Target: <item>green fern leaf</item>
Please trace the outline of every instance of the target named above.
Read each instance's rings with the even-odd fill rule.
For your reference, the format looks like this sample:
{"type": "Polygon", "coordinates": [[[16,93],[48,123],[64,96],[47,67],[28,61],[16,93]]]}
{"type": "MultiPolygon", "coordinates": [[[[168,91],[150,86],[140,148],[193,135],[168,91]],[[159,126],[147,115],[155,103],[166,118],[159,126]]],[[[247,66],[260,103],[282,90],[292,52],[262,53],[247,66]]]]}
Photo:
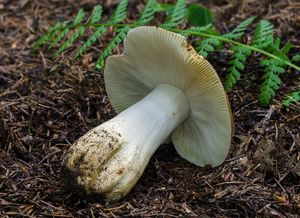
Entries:
{"type": "Polygon", "coordinates": [[[260,89],[260,93],[258,97],[259,99],[260,104],[263,106],[267,106],[269,104],[270,100],[275,94],[274,87],[272,87],[273,82],[275,84],[280,83],[280,80],[275,80],[275,79],[274,75],[273,77],[270,77],[269,80],[265,81],[262,85],[263,88],[260,89]]]}
{"type": "Polygon", "coordinates": [[[208,39],[200,40],[200,42],[197,42],[198,46],[196,47],[196,51],[201,55],[204,57],[208,57],[207,56],[209,52],[213,52],[214,51],[216,47],[220,45],[220,41],[218,39],[214,38],[206,38],[208,39]]]}
{"type": "MultiPolygon", "coordinates": [[[[228,70],[229,73],[227,75],[225,80],[225,84],[224,86],[226,91],[230,91],[236,83],[238,81],[236,80],[240,78],[241,73],[244,69],[244,64],[248,56],[250,56],[252,52],[249,48],[241,46],[233,46],[229,49],[234,52],[232,54],[229,62],[228,62],[230,66],[228,70]]],[[[254,21],[255,17],[250,17],[242,22],[234,29],[229,33],[223,35],[223,37],[228,38],[226,39],[236,40],[240,39],[244,34],[246,30],[247,27],[254,21]]]]}
{"type": "Polygon", "coordinates": [[[287,94],[284,98],[282,102],[282,104],[284,107],[288,107],[289,106],[293,103],[300,102],[300,90],[296,91],[294,91],[287,94]]]}
{"type": "Polygon", "coordinates": [[[182,23],[183,22],[186,15],[186,5],[185,0],[178,0],[173,11],[169,17],[168,17],[166,22],[161,25],[162,28],[170,28],[175,27],[182,23]]]}
{"type": "Polygon", "coordinates": [[[271,59],[266,59],[261,61],[260,64],[261,66],[265,67],[265,73],[268,70],[273,72],[277,74],[279,74],[284,72],[284,67],[283,69],[284,63],[279,61],[275,59],[269,58],[271,59]]]}
{"type": "Polygon", "coordinates": [[[292,57],[292,61],[295,62],[299,62],[300,60],[300,54],[296,54],[298,55],[295,55],[292,57]]]}
{"type": "Polygon", "coordinates": [[[237,82],[237,78],[241,77],[240,76],[240,72],[234,67],[231,67],[227,70],[231,73],[227,74],[225,83],[224,87],[226,91],[230,91],[236,83],[237,82]]]}
{"type": "Polygon", "coordinates": [[[48,47],[47,50],[48,51],[53,47],[61,40],[67,35],[70,30],[67,26],[52,42],[48,47]]]}
{"type": "Polygon", "coordinates": [[[148,0],[142,12],[136,22],[137,25],[144,25],[150,22],[154,17],[154,13],[155,13],[158,6],[156,0],[148,0]]]}
{"type": "Polygon", "coordinates": [[[56,36],[62,31],[67,28],[68,23],[67,21],[63,23],[61,23],[61,24],[59,28],[58,28],[49,35],[48,42],[49,42],[55,39],[56,36]]]}
{"type": "Polygon", "coordinates": [[[127,0],[121,0],[116,9],[113,13],[111,17],[109,18],[108,23],[115,24],[122,22],[123,22],[126,17],[126,13],[128,2],[127,0]]]}
{"type": "Polygon", "coordinates": [[[271,98],[275,96],[275,92],[280,86],[281,81],[278,75],[285,72],[284,66],[285,68],[285,64],[275,59],[269,58],[271,59],[266,59],[260,62],[260,65],[264,67],[264,71],[265,73],[262,78],[264,81],[261,86],[259,96],[259,100],[262,106],[266,106],[270,103],[271,98]]]}
{"type": "Polygon", "coordinates": [[[273,26],[269,21],[265,20],[261,20],[257,25],[255,30],[253,40],[252,45],[257,47],[261,49],[268,47],[268,46],[273,44],[273,26]]]}
{"type": "Polygon", "coordinates": [[[97,38],[99,38],[107,29],[104,27],[102,26],[98,28],[88,39],[76,52],[73,57],[73,62],[85,52],[85,50],[95,42],[96,42],[97,38]]]}
{"type": "Polygon", "coordinates": [[[229,73],[227,74],[225,82],[225,90],[228,91],[232,90],[233,86],[235,85],[237,80],[240,76],[240,74],[244,69],[244,64],[248,56],[250,56],[252,52],[251,51],[251,50],[245,47],[239,46],[233,46],[229,49],[233,52],[230,59],[232,59],[228,62],[230,66],[228,70],[229,73]]]}
{"type": "Polygon", "coordinates": [[[99,57],[97,61],[96,60],[95,68],[99,70],[100,69],[104,66],[105,59],[111,54],[113,49],[123,41],[126,36],[127,32],[131,29],[127,26],[126,26],[119,32],[109,44],[103,51],[101,55],[99,57]]]}
{"type": "Polygon", "coordinates": [[[275,38],[272,44],[264,49],[276,56],[282,59],[283,60],[290,61],[287,55],[288,55],[288,53],[291,48],[290,42],[288,42],[282,47],[284,48],[280,48],[280,38],[275,38]]]}
{"type": "Polygon", "coordinates": [[[199,27],[214,23],[213,22],[214,18],[214,17],[213,13],[207,8],[198,3],[192,3],[188,5],[186,12],[187,23],[191,25],[192,26],[197,26],[199,27]]]}
{"type": "Polygon", "coordinates": [[[70,28],[74,28],[75,27],[82,22],[82,21],[84,17],[84,13],[83,9],[80,9],[77,14],[73,22],[74,23],[72,23],[70,28]]]}
{"type": "Polygon", "coordinates": [[[88,20],[88,24],[93,24],[97,22],[101,19],[102,15],[103,9],[101,5],[96,5],[98,6],[95,6],[93,10],[91,15],[88,20]]]}
{"type": "Polygon", "coordinates": [[[36,40],[33,45],[33,49],[40,47],[48,42],[52,41],[55,36],[57,35],[60,30],[66,26],[66,23],[57,22],[52,26],[51,26],[47,32],[36,40]]]}
{"type": "Polygon", "coordinates": [[[204,26],[198,27],[191,27],[191,28],[186,30],[185,32],[188,31],[186,32],[190,31],[200,33],[206,33],[214,35],[219,35],[214,29],[214,28],[212,24],[209,24],[204,26]]]}
{"type": "Polygon", "coordinates": [[[85,31],[85,30],[84,26],[81,26],[71,34],[68,38],[58,49],[55,53],[54,55],[57,56],[63,51],[79,37],[83,35],[85,31]]]}
{"type": "Polygon", "coordinates": [[[272,46],[278,49],[280,48],[280,45],[281,39],[277,37],[275,39],[274,37],[273,44],[272,46]]]}
{"type": "MultiPolygon", "coordinates": [[[[212,35],[216,35],[216,36],[220,34],[216,32],[216,31],[212,25],[213,24],[209,24],[204,26],[198,27],[194,27],[196,26],[191,27],[188,29],[180,31],[178,33],[186,37],[189,37],[187,36],[192,35],[196,33],[197,34],[201,34],[203,33],[212,35]]],[[[198,44],[200,44],[200,41],[198,41],[198,44]]]]}
{"type": "Polygon", "coordinates": [[[40,47],[45,44],[48,40],[48,34],[45,34],[41,36],[34,42],[33,46],[33,50],[35,50],[39,47],[40,47]]]}
{"type": "Polygon", "coordinates": [[[226,34],[223,35],[223,37],[233,40],[237,40],[241,38],[244,34],[248,26],[253,22],[256,17],[254,16],[252,17],[251,17],[247,19],[242,22],[234,29],[230,32],[226,34]]]}
{"type": "Polygon", "coordinates": [[[292,44],[288,41],[283,47],[281,50],[286,56],[290,51],[291,47],[292,49],[292,44]]]}

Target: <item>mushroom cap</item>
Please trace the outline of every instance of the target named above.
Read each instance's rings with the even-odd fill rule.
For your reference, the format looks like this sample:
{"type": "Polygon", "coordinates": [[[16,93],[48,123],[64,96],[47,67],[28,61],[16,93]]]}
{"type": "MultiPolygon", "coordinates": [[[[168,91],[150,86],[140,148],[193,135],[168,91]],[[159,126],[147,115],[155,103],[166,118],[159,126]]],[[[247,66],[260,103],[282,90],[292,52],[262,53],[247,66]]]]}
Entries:
{"type": "Polygon", "coordinates": [[[230,147],[233,130],[233,124],[231,112],[227,96],[220,80],[214,69],[205,58],[201,56],[190,46],[185,38],[178,34],[155,27],[144,26],[131,29],[128,33],[124,43],[124,51],[122,55],[115,55],[107,58],[104,73],[106,89],[112,105],[118,114],[139,101],[152,91],[159,83],[166,83],[172,85],[182,90],[185,94],[190,105],[190,116],[174,130],[171,136],[172,141],[178,153],[187,160],[199,166],[209,165],[216,166],[222,163],[225,159],[228,153],[230,147]]]}

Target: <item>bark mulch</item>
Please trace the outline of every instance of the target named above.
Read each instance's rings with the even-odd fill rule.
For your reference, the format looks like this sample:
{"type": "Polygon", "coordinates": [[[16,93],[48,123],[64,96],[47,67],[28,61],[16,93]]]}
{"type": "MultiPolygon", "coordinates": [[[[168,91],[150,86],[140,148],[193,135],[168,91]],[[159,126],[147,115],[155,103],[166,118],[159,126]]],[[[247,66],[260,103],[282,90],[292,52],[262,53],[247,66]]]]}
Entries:
{"type": "MultiPolygon", "coordinates": [[[[229,156],[223,165],[213,169],[209,167],[200,168],[185,161],[178,155],[172,145],[164,145],[154,154],[144,174],[130,194],[121,201],[113,203],[79,197],[69,191],[62,181],[61,164],[63,154],[76,139],[90,129],[111,118],[115,115],[107,97],[101,72],[93,72],[91,57],[100,52],[102,47],[108,42],[109,36],[101,40],[75,65],[70,65],[67,57],[69,52],[64,53],[65,58],[56,60],[42,50],[33,55],[31,48],[32,42],[56,20],[65,20],[75,15],[79,8],[90,9],[99,2],[94,0],[68,1],[46,0],[42,1],[16,0],[0,0],[0,217],[119,217],[123,216],[212,217],[300,217],[300,129],[300,108],[298,103],[287,109],[281,107],[279,99],[288,91],[300,87],[300,73],[293,70],[282,76],[282,86],[270,107],[264,108],[259,106],[257,99],[259,80],[262,70],[257,64],[259,60],[254,57],[249,60],[247,68],[236,88],[229,95],[235,121],[235,132],[229,156]]],[[[253,15],[267,19],[274,24],[277,33],[285,41],[289,40],[295,45],[293,53],[300,49],[300,2],[295,0],[271,1],[248,0],[242,1],[201,1],[215,13],[215,24],[222,33],[233,28],[242,20],[253,15]]],[[[215,54],[208,58],[216,68],[223,81],[227,64],[223,56],[215,54]]],[[[136,14],[141,5],[141,1],[132,1],[129,8],[129,13],[136,14]]],[[[113,5],[113,1],[106,0],[104,13],[107,17],[113,5]]]]}

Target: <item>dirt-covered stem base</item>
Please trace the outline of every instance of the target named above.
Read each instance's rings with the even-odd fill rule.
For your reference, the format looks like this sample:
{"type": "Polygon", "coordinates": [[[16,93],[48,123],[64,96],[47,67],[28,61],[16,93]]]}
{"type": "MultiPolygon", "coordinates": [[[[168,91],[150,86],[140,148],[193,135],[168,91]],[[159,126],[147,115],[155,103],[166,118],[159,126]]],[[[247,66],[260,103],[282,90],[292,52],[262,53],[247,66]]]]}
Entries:
{"type": "Polygon", "coordinates": [[[151,157],[155,151],[164,141],[178,125],[184,121],[189,115],[190,110],[186,97],[182,91],[175,87],[167,84],[160,84],[142,100],[127,109],[114,118],[91,130],[79,139],[68,151],[64,159],[63,165],[69,181],[73,183],[87,194],[101,194],[108,200],[118,200],[127,194],[133,187],[141,176],[151,157]]]}

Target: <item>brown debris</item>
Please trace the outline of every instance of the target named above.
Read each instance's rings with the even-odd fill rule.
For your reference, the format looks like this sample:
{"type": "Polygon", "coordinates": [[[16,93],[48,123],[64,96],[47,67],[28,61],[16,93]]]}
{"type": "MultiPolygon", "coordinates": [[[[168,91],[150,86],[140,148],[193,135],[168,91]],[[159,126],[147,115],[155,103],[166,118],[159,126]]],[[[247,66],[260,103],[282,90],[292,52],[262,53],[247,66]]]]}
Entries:
{"type": "MultiPolygon", "coordinates": [[[[73,142],[90,129],[114,116],[114,114],[105,91],[102,74],[93,72],[92,58],[109,40],[109,33],[96,45],[86,53],[84,57],[72,67],[66,58],[60,63],[55,62],[48,53],[40,51],[36,54],[31,54],[31,44],[36,37],[47,29],[56,20],[68,19],[76,14],[78,8],[90,9],[99,2],[94,0],[70,1],[66,4],[61,1],[48,0],[42,1],[13,1],[1,0],[0,5],[0,217],[114,217],[131,216],[178,217],[297,217],[300,213],[300,135],[299,129],[300,117],[299,105],[295,105],[288,109],[281,108],[278,99],[286,92],[300,85],[299,72],[292,71],[282,77],[283,83],[277,96],[269,108],[260,108],[256,100],[259,81],[257,76],[261,74],[261,69],[256,69],[258,59],[251,59],[246,70],[234,91],[229,94],[235,119],[235,133],[230,154],[224,164],[217,168],[195,166],[182,159],[171,145],[164,145],[155,153],[142,177],[131,193],[122,201],[108,204],[100,199],[89,199],[77,196],[69,192],[62,181],[61,170],[62,156],[73,142]]],[[[285,41],[289,40],[299,49],[300,5],[296,0],[272,1],[247,0],[243,1],[225,1],[200,1],[216,13],[216,26],[223,32],[231,29],[244,19],[254,15],[260,18],[268,19],[275,25],[276,31],[285,41]]],[[[210,61],[224,79],[226,62],[218,57],[211,57],[210,61]]],[[[131,10],[141,10],[141,1],[135,1],[129,5],[131,10]]],[[[112,9],[113,1],[105,1],[105,17],[112,9]]],[[[130,13],[131,20],[136,12],[130,13]]],[[[62,55],[68,58],[68,51],[62,55]]]]}

